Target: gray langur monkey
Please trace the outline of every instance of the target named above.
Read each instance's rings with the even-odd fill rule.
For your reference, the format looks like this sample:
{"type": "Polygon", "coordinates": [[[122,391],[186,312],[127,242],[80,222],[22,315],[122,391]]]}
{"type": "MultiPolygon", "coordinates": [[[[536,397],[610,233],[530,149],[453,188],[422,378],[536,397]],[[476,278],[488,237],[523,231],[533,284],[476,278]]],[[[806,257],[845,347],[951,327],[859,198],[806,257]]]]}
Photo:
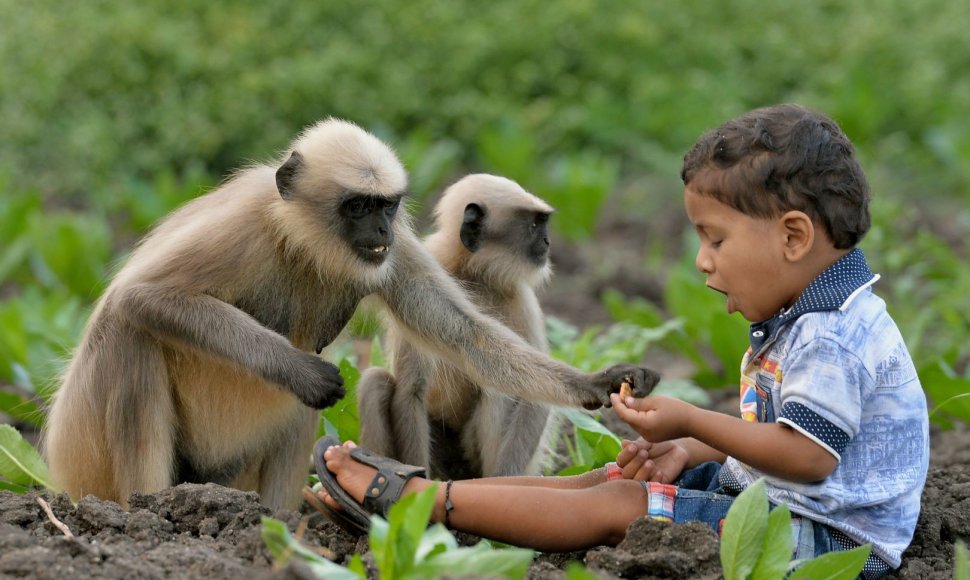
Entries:
{"type": "Polygon", "coordinates": [[[556,362],[477,309],[421,245],[399,205],[408,185],[405,170],[389,146],[350,122],[328,119],[305,130],[276,162],[245,168],[219,187],[173,212],[142,240],[96,304],[50,411],[43,444],[54,483],[76,498],[88,493],[126,505],[131,492],[151,493],[181,482],[213,482],[259,492],[264,505],[298,507],[309,464],[319,409],[335,404],[346,393],[337,368],[316,355],[338,336],[363,298],[373,294],[412,340],[451,359],[479,383],[494,390],[553,403],[597,407],[629,376],[641,387],[656,381],[656,374],[645,368],[621,364],[591,375],[556,362]]]}
{"type": "MultiPolygon", "coordinates": [[[[536,473],[544,449],[543,438],[549,419],[549,406],[484,388],[447,358],[422,349],[392,325],[387,329],[384,344],[391,356],[393,374],[385,369],[368,368],[357,385],[362,446],[405,462],[429,468],[434,477],[445,479],[536,473]]],[[[512,329],[538,351],[548,352],[544,318],[535,292],[550,276],[548,221],[554,209],[510,179],[484,174],[465,176],[446,190],[434,210],[436,230],[425,240],[425,247],[451,275],[460,281],[479,308],[512,329]]]]}

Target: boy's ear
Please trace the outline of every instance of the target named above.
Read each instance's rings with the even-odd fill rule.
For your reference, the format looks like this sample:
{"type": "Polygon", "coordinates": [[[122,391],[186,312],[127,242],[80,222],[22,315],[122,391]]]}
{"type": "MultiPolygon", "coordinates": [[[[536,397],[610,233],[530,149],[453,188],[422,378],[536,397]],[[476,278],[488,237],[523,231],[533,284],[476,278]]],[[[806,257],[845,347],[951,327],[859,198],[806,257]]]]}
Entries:
{"type": "Polygon", "coordinates": [[[812,250],[815,240],[815,229],[813,221],[806,213],[799,211],[789,211],[780,218],[780,224],[783,229],[784,243],[784,251],[786,258],[793,262],[798,261],[805,257],[812,250]]]}

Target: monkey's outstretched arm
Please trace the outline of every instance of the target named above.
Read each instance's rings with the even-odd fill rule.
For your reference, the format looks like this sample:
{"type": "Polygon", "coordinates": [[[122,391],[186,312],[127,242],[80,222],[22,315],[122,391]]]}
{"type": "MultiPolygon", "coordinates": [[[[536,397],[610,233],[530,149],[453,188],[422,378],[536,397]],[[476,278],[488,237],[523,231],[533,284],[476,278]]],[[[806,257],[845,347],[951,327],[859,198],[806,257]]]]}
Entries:
{"type": "Polygon", "coordinates": [[[191,294],[159,284],[138,283],[121,290],[117,300],[118,311],[133,325],[147,331],[160,340],[171,341],[229,360],[268,381],[288,389],[304,403],[312,408],[324,408],[333,404],[344,396],[343,381],[335,366],[296,348],[284,337],[265,327],[246,313],[212,296],[204,294],[191,294]]]}
{"type": "Polygon", "coordinates": [[[622,382],[630,382],[640,391],[651,388],[659,379],[657,374],[648,369],[631,365],[617,365],[597,373],[584,373],[555,360],[534,348],[508,328],[477,310],[458,285],[412,237],[401,235],[393,279],[379,294],[401,325],[403,331],[412,339],[436,351],[461,368],[478,384],[489,389],[533,401],[593,408],[609,403],[609,393],[618,391],[622,382]]]}

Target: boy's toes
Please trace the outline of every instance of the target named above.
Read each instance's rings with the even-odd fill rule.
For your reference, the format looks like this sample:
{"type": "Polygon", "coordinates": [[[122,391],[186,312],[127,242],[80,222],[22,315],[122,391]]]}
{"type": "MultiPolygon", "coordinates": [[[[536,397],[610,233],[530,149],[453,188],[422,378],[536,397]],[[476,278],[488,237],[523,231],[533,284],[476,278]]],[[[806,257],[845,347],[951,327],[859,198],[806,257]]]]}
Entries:
{"type": "Polygon", "coordinates": [[[325,504],[334,509],[339,511],[343,509],[338,502],[331,496],[325,491],[318,492],[318,496],[325,504]]]}

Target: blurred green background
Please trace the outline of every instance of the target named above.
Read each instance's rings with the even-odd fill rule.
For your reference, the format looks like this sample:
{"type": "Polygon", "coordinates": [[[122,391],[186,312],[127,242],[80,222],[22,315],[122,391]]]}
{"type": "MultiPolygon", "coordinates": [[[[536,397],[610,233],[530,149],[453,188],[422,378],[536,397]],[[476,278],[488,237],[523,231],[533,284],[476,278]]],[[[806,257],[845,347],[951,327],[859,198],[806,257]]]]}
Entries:
{"type": "MultiPolygon", "coordinates": [[[[951,397],[970,391],[970,277],[967,268],[970,216],[970,3],[965,0],[788,3],[747,0],[688,3],[591,0],[488,2],[426,0],[286,3],[169,0],[60,2],[0,0],[0,382],[0,410],[18,423],[39,425],[58,372],[114,267],[155,220],[248,162],[271,159],[305,126],[328,115],[350,119],[392,143],[410,171],[416,213],[446,185],[468,171],[488,171],[510,176],[557,206],[556,233],[566,246],[595,247],[610,203],[650,232],[640,267],[657,274],[665,288],[652,302],[607,290],[602,299],[617,322],[667,331],[657,345],[694,361],[696,384],[720,387],[735,380],[740,320],[723,314],[723,303],[692,270],[690,241],[661,220],[680,211],[679,159],[699,133],[753,107],[794,100],[835,117],[857,146],[875,193],[874,228],[862,245],[883,280],[879,285],[916,358],[933,403],[949,401],[935,420],[970,419],[970,399],[951,397]]],[[[576,353],[606,349],[589,338],[576,353]]],[[[575,341],[577,332],[552,335],[553,340],[575,341]]]]}

